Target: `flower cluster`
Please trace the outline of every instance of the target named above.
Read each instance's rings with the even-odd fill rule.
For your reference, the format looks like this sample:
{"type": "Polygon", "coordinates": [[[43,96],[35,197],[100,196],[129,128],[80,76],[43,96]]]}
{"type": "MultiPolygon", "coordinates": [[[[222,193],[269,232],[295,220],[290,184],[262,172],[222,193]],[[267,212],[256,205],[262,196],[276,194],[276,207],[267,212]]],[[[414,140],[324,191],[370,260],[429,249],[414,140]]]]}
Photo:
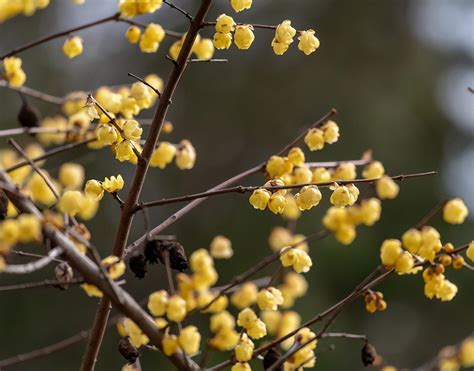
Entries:
{"type": "Polygon", "coordinates": [[[214,34],[213,41],[215,48],[220,49],[229,49],[232,43],[234,37],[234,42],[238,49],[245,50],[250,48],[255,38],[252,25],[236,25],[236,24],[232,17],[225,14],[221,14],[216,21],[215,27],[216,33],[214,34]],[[231,35],[233,31],[235,35],[231,35]]]}
{"type": "MultiPolygon", "coordinates": [[[[194,42],[191,51],[195,54],[198,59],[204,60],[208,60],[212,58],[214,54],[214,45],[212,40],[207,38],[202,38],[198,34],[194,42]]],[[[183,34],[183,36],[172,44],[168,52],[169,56],[174,60],[177,60],[180,52],[182,48],[186,35],[187,34],[183,34]]]]}
{"type": "Polygon", "coordinates": [[[149,0],[145,1],[139,0],[120,0],[119,6],[119,10],[122,16],[127,17],[133,17],[137,15],[148,13],[152,14],[157,10],[161,8],[163,1],[161,0],[149,0]]]}
{"type": "Polygon", "coordinates": [[[371,290],[367,290],[367,291],[364,296],[365,306],[366,310],[371,313],[373,313],[376,311],[383,311],[387,308],[387,304],[382,293],[380,292],[375,292],[371,290]]]}
{"type": "Polygon", "coordinates": [[[26,79],[26,75],[22,68],[22,59],[15,57],[8,57],[3,60],[3,64],[4,76],[10,85],[14,87],[20,87],[25,83],[26,79]]]}
{"type": "MultiPolygon", "coordinates": [[[[291,25],[291,20],[285,20],[276,27],[275,34],[271,44],[273,50],[276,55],[282,55],[288,50],[290,45],[293,43],[293,39],[297,32],[291,25]]],[[[315,35],[315,31],[311,29],[300,32],[298,47],[298,49],[308,55],[312,54],[320,45],[319,41],[315,35]]]]}
{"type": "Polygon", "coordinates": [[[14,1],[4,1],[0,2],[0,23],[8,19],[16,16],[22,14],[29,16],[33,15],[38,9],[42,9],[46,8],[49,4],[51,0],[37,0],[33,1],[29,0],[16,0],[14,1]]]}

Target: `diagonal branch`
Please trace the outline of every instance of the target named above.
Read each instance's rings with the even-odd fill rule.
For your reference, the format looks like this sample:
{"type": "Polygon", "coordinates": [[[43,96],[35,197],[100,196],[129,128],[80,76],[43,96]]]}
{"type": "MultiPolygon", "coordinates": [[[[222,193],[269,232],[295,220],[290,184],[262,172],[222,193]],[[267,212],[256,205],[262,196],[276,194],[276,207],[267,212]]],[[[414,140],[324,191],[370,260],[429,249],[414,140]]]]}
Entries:
{"type": "MultiPolygon", "coordinates": [[[[127,197],[122,207],[122,211],[120,220],[116,234],[112,253],[117,256],[122,257],[126,246],[134,215],[134,209],[139,199],[145,180],[149,166],[149,162],[159,136],[172,98],[178,84],[187,66],[194,42],[202,26],[203,21],[211,5],[212,0],[202,0],[201,4],[188,30],[178,57],[161,96],[149,133],[138,162],[136,172],[127,197]]],[[[106,324],[110,313],[110,300],[104,297],[101,301],[94,320],[94,324],[89,339],[89,344],[83,359],[81,370],[93,370],[102,340],[106,324]]],[[[187,361],[184,355],[184,361],[187,361]]]]}

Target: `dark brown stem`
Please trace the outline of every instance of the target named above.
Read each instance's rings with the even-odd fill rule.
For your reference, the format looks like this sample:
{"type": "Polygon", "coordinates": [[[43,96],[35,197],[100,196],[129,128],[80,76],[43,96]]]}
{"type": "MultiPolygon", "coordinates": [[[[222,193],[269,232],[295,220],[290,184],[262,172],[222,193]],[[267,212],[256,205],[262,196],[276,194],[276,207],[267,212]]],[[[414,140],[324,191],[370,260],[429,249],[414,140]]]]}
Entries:
{"type": "MultiPolygon", "coordinates": [[[[35,158],[31,159],[35,163],[46,159],[55,155],[59,154],[77,147],[83,146],[87,144],[96,140],[96,138],[92,138],[78,142],[70,143],[56,148],[52,150],[46,152],[42,155],[35,158]]],[[[30,165],[29,161],[25,160],[17,164],[4,169],[8,173],[9,173],[22,167],[30,165]]]]}
{"type": "Polygon", "coordinates": [[[416,224],[414,228],[419,229],[420,229],[424,226],[437,214],[439,210],[441,210],[444,206],[449,200],[444,200],[440,202],[432,209],[416,224]]]}
{"type": "Polygon", "coordinates": [[[129,72],[128,75],[129,76],[139,81],[147,86],[153,90],[158,96],[159,97],[161,97],[161,94],[157,89],[147,82],[142,78],[134,74],[129,72]]]}
{"type": "MultiPolygon", "coordinates": [[[[211,5],[212,0],[202,0],[201,4],[190,26],[175,65],[170,75],[163,91],[144,146],[141,155],[142,161],[138,162],[134,178],[132,182],[130,190],[123,206],[120,221],[117,230],[113,249],[112,253],[117,256],[122,257],[126,246],[133,219],[135,206],[137,203],[144,184],[146,175],[149,167],[149,162],[157,141],[171,101],[176,88],[186,68],[189,57],[195,40],[202,26],[203,21],[211,5]]],[[[110,303],[108,299],[104,298],[101,302],[95,318],[94,323],[89,342],[94,342],[95,349],[89,349],[92,353],[97,353],[102,341],[103,333],[101,330],[107,321],[110,311],[109,307],[110,303]]],[[[187,357],[183,357],[185,363],[183,367],[188,370],[188,362],[187,357]]]]}
{"type": "MultiPolygon", "coordinates": [[[[65,283],[57,280],[51,280],[47,279],[42,281],[19,284],[4,286],[0,287],[0,292],[22,291],[24,290],[40,288],[49,287],[58,287],[65,283]]],[[[82,279],[75,279],[68,282],[69,285],[80,284],[84,282],[82,279]]]]}

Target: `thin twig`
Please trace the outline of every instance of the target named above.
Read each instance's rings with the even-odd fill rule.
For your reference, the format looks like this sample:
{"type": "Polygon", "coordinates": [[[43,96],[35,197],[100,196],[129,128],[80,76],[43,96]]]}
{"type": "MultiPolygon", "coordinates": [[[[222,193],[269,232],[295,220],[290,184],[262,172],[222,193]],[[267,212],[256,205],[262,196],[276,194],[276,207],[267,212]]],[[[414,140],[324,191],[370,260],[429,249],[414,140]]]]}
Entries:
{"type": "MultiPolygon", "coordinates": [[[[172,198],[142,203],[136,206],[135,212],[143,208],[159,206],[171,203],[189,201],[200,198],[206,198],[212,196],[220,195],[228,193],[245,193],[252,192],[258,189],[265,189],[271,191],[283,189],[299,189],[306,186],[313,185],[320,187],[331,187],[336,183],[340,185],[370,183],[375,182],[381,178],[373,178],[367,179],[363,178],[361,179],[357,179],[345,181],[333,181],[314,183],[307,183],[276,186],[238,186],[193,194],[172,198]]],[[[426,176],[435,175],[436,171],[428,171],[430,172],[425,172],[402,175],[392,176],[392,180],[401,181],[407,179],[426,176]]]]}
{"type": "Polygon", "coordinates": [[[59,97],[48,94],[28,87],[27,86],[15,87],[9,84],[7,80],[0,79],[0,86],[11,90],[16,91],[29,96],[45,102],[58,105],[62,105],[65,101],[65,97],[59,97]]]}
{"type": "MultiPolygon", "coordinates": [[[[37,157],[29,160],[35,163],[46,159],[55,155],[59,154],[77,147],[83,146],[96,140],[96,138],[92,138],[78,142],[71,143],[58,147],[46,152],[42,155],[37,157]]],[[[4,169],[8,173],[23,167],[30,165],[30,162],[25,160],[14,165],[4,169]]]]}
{"type": "Polygon", "coordinates": [[[161,97],[161,92],[160,92],[154,87],[149,83],[142,78],[134,74],[129,72],[128,75],[129,76],[135,79],[144,84],[153,90],[158,96],[159,97],[161,97]]]}
{"type": "Polygon", "coordinates": [[[4,273],[17,274],[27,274],[39,270],[43,268],[55,260],[56,257],[62,254],[63,249],[60,247],[56,247],[48,252],[48,255],[41,258],[35,261],[24,264],[15,264],[17,265],[10,264],[6,266],[2,272],[4,273]]]}
{"type": "MultiPolygon", "coordinates": [[[[0,287],[0,292],[4,292],[21,291],[31,289],[41,288],[48,287],[58,287],[64,284],[64,282],[56,280],[47,279],[41,281],[33,282],[3,286],[0,287]]],[[[84,283],[84,279],[78,278],[67,282],[68,285],[80,284],[84,283]]]]}
{"type": "Polygon", "coordinates": [[[59,194],[54,185],[46,174],[36,165],[34,161],[30,159],[22,147],[12,138],[11,139],[10,137],[9,142],[18,153],[29,163],[32,168],[43,180],[47,186],[51,191],[57,200],[59,200],[59,194]]]}
{"type": "Polygon", "coordinates": [[[444,206],[449,200],[443,200],[440,202],[434,207],[417,223],[414,228],[419,229],[420,229],[424,226],[436,215],[438,211],[442,209],[444,206]]]}
{"type": "Polygon", "coordinates": [[[186,11],[172,3],[167,0],[163,0],[163,3],[167,4],[169,6],[174,9],[178,11],[186,17],[189,21],[193,21],[194,18],[193,17],[190,13],[186,11]]]}

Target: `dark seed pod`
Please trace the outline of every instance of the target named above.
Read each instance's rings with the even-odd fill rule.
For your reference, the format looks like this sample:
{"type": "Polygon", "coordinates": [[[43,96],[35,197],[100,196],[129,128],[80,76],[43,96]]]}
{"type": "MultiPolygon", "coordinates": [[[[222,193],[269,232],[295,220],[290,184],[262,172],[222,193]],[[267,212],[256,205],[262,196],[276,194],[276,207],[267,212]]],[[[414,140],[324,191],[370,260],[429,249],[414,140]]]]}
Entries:
{"type": "MultiPolygon", "coordinates": [[[[184,248],[179,242],[175,241],[161,241],[161,251],[167,250],[169,254],[170,266],[173,269],[181,272],[185,271],[188,267],[188,263],[184,248]]],[[[164,259],[163,254],[160,254],[160,260],[164,265],[164,259]]]]}
{"type": "Polygon", "coordinates": [[[129,260],[129,266],[131,270],[134,274],[136,278],[140,279],[144,278],[147,272],[146,259],[142,254],[136,254],[132,256],[131,256],[129,260]]]}
{"type": "Polygon", "coordinates": [[[0,190],[0,221],[5,219],[7,215],[9,199],[8,198],[3,190],[0,190]]]}
{"type": "Polygon", "coordinates": [[[24,96],[20,94],[22,101],[22,106],[19,112],[17,117],[19,122],[21,126],[25,128],[29,128],[38,127],[40,116],[39,112],[36,107],[32,106],[24,96]]]}
{"type": "Polygon", "coordinates": [[[365,366],[372,365],[374,362],[376,358],[377,353],[376,352],[376,348],[369,343],[367,341],[361,351],[361,358],[364,365],[365,366]]]}
{"type": "Polygon", "coordinates": [[[146,261],[152,264],[158,263],[159,259],[159,250],[157,245],[158,241],[156,240],[148,240],[147,238],[144,249],[144,254],[146,261]]]}
{"type": "Polygon", "coordinates": [[[60,283],[55,286],[59,288],[59,289],[64,290],[68,288],[69,284],[73,278],[73,271],[70,265],[66,262],[62,262],[56,266],[54,271],[56,279],[60,282],[60,283]]]}
{"type": "Polygon", "coordinates": [[[120,340],[118,346],[118,350],[123,357],[131,364],[135,363],[138,358],[139,358],[140,354],[138,350],[130,343],[128,335],[120,340]]]}
{"type": "MultiPolygon", "coordinates": [[[[265,370],[269,369],[272,365],[276,363],[280,357],[280,356],[279,352],[272,348],[270,348],[265,355],[263,360],[263,364],[264,370],[265,370]]],[[[275,369],[275,371],[282,371],[284,367],[280,366],[275,369]]]]}

